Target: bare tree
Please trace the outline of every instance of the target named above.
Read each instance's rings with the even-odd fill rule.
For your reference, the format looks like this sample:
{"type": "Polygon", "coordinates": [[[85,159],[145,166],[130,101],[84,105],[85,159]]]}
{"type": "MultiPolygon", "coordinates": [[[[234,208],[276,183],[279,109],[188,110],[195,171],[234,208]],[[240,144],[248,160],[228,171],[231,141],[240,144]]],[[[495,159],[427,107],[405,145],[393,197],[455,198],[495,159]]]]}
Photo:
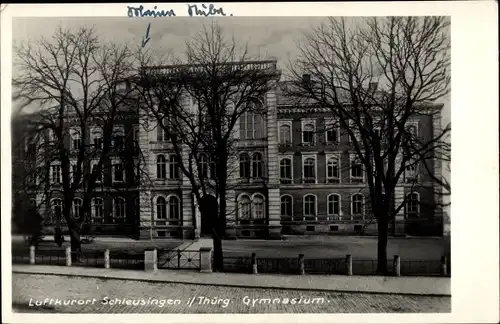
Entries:
{"type": "MultiPolygon", "coordinates": [[[[299,42],[300,58],[290,64],[291,81],[284,91],[302,104],[328,108],[340,128],[346,132],[349,141],[348,146],[356,155],[363,168],[368,185],[371,209],[378,225],[378,272],[387,273],[387,254],[388,226],[405,202],[395,204],[395,191],[407,168],[413,165],[432,165],[440,162],[442,148],[446,146],[446,139],[451,127],[435,130],[431,138],[423,138],[412,132],[409,121],[413,118],[440,114],[440,107],[433,103],[449,92],[450,75],[449,36],[449,19],[441,17],[391,17],[347,21],[343,19],[330,18],[306,36],[303,42],[299,42]]],[[[435,174],[430,167],[428,174],[435,174]]]]}
{"type": "MultiPolygon", "coordinates": [[[[36,153],[35,174],[37,183],[43,186],[47,201],[54,193],[63,197],[62,216],[68,227],[73,255],[77,259],[81,253],[80,233],[89,219],[92,197],[99,184],[104,169],[110,167],[110,155],[126,156],[126,134],[116,132],[116,127],[122,119],[132,118],[136,113],[130,106],[129,87],[122,87],[124,81],[133,71],[135,54],[129,47],[101,43],[93,29],[81,28],[75,31],[58,28],[51,39],[41,38],[34,45],[24,44],[14,47],[18,60],[17,64],[20,74],[13,79],[14,91],[13,99],[22,107],[36,106],[34,117],[30,122],[32,130],[39,139],[36,153]],[[72,212],[73,202],[76,196],[82,196],[82,205],[80,211],[72,212]],[[91,132],[95,127],[100,134],[100,140],[91,142],[91,132]]],[[[56,222],[60,221],[58,216],[56,222]]]]}
{"type": "Polygon", "coordinates": [[[189,180],[203,216],[207,213],[210,218],[214,243],[215,270],[222,270],[222,239],[225,234],[227,216],[236,213],[227,206],[227,192],[234,185],[229,179],[235,170],[238,141],[234,133],[240,117],[247,112],[266,115],[266,93],[275,86],[279,76],[275,62],[263,62],[251,61],[246,47],[239,51],[235,40],[226,37],[222,28],[215,23],[205,28],[191,40],[186,42],[185,58],[177,59],[178,64],[169,66],[144,67],[142,71],[143,91],[143,98],[150,114],[154,117],[171,142],[177,155],[181,156],[185,150],[189,150],[188,160],[181,163],[181,171],[189,180]],[[219,202],[218,209],[215,213],[202,206],[211,192],[219,202]],[[210,165],[211,177],[207,177],[208,173],[200,158],[206,158],[210,165]]]}

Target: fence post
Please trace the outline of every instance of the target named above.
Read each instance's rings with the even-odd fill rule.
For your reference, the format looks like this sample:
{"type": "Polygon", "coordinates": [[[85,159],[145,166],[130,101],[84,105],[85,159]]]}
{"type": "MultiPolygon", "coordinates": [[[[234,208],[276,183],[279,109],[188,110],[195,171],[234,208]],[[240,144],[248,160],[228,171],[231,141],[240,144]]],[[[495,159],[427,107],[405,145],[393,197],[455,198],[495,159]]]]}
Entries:
{"type": "Polygon", "coordinates": [[[443,276],[447,276],[447,258],[446,256],[442,256],[441,261],[441,275],[443,276]]]}
{"type": "Polygon", "coordinates": [[[352,260],[352,255],[348,254],[347,256],[346,254],[346,271],[348,276],[352,276],[353,275],[352,260]]]}
{"type": "Polygon", "coordinates": [[[253,274],[257,274],[258,272],[257,266],[257,262],[256,253],[252,253],[251,257],[252,267],[252,272],[253,274]]]}
{"type": "Polygon", "coordinates": [[[400,270],[400,256],[398,255],[394,255],[393,267],[393,271],[395,276],[399,276],[401,275],[400,270]]]}
{"type": "Polygon", "coordinates": [[[110,267],[110,250],[108,249],[107,248],[104,252],[104,268],[109,269],[110,267]]]}
{"type": "Polygon", "coordinates": [[[72,262],[71,257],[71,247],[66,247],[65,251],[66,261],[66,266],[71,266],[72,262]]]}
{"type": "Polygon", "coordinates": [[[177,250],[178,264],[178,269],[182,268],[181,267],[181,253],[180,249],[177,250]]]}
{"type": "Polygon", "coordinates": [[[145,250],[144,255],[144,270],[147,271],[153,271],[153,272],[157,270],[157,250],[155,249],[151,250],[145,250]]]}
{"type": "Polygon", "coordinates": [[[304,275],[305,273],[305,267],[304,258],[304,254],[299,254],[299,273],[300,275],[304,275]]]}
{"type": "Polygon", "coordinates": [[[29,262],[31,265],[35,264],[35,246],[30,246],[30,255],[29,255],[30,257],[29,262]]]}
{"type": "Polygon", "coordinates": [[[212,248],[208,247],[201,247],[199,251],[200,255],[200,272],[209,273],[213,272],[212,271],[212,248]]]}

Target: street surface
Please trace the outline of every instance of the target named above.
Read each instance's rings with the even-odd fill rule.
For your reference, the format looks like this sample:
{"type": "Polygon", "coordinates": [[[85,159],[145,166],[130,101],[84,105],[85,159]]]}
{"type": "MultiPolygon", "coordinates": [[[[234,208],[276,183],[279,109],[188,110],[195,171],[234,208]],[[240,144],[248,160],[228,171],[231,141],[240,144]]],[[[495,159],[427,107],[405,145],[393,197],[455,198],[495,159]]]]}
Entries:
{"type": "Polygon", "coordinates": [[[116,280],[106,280],[91,278],[62,277],[50,275],[37,275],[13,273],[13,311],[35,313],[392,313],[423,312],[428,313],[451,312],[451,297],[436,297],[351,293],[337,293],[313,291],[299,291],[275,289],[244,288],[181,284],[171,284],[116,280]]]}

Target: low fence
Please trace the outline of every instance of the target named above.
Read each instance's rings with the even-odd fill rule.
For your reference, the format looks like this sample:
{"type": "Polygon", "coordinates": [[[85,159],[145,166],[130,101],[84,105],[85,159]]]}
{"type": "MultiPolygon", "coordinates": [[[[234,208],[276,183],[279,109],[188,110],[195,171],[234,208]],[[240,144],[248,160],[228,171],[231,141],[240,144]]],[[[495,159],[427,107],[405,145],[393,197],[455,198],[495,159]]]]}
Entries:
{"type": "Polygon", "coordinates": [[[69,247],[65,249],[37,250],[33,246],[28,249],[12,249],[12,264],[28,264],[51,265],[68,266],[70,265],[82,267],[105,268],[128,269],[144,269],[144,253],[128,253],[120,251],[112,251],[108,250],[102,251],[82,251],[78,258],[76,256],[74,252],[71,252],[69,247]]]}
{"type": "MultiPolygon", "coordinates": [[[[132,269],[151,271],[159,269],[184,269],[199,270],[203,272],[211,272],[213,267],[213,254],[210,248],[202,248],[198,250],[149,250],[139,253],[128,253],[121,251],[83,251],[77,259],[67,247],[64,251],[60,249],[37,251],[35,247],[30,247],[30,249],[12,250],[12,264],[33,264],[103,268],[132,269]]],[[[255,252],[249,256],[223,257],[223,271],[226,272],[255,274],[260,273],[277,274],[346,275],[378,275],[378,260],[366,260],[354,258],[350,255],[334,258],[311,258],[300,254],[295,258],[271,258],[267,257],[259,258],[255,252]]],[[[392,259],[388,259],[385,275],[400,276],[450,276],[450,262],[444,255],[440,260],[405,260],[396,254],[392,259]]]]}
{"type": "MultiPolygon", "coordinates": [[[[308,258],[301,254],[296,258],[258,258],[254,252],[250,257],[224,257],[223,264],[223,272],[251,273],[311,274],[334,275],[379,275],[377,260],[371,260],[353,259],[351,255],[348,255],[344,258],[308,258]]],[[[388,259],[386,267],[386,275],[399,276],[450,276],[450,266],[446,257],[442,257],[441,260],[403,260],[397,255],[392,259],[388,259]]]]}

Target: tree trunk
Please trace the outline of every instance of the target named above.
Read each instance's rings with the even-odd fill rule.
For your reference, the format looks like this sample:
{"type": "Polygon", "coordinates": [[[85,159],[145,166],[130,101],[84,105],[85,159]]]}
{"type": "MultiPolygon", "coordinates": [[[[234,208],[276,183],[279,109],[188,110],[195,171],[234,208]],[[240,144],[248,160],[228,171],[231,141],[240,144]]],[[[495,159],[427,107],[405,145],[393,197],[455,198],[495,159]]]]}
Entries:
{"type": "Polygon", "coordinates": [[[377,258],[377,273],[383,275],[388,275],[387,262],[387,254],[388,232],[388,220],[384,217],[380,217],[378,221],[378,235],[377,258]]]}
{"type": "Polygon", "coordinates": [[[77,229],[72,226],[69,229],[70,238],[71,246],[71,252],[72,257],[71,257],[73,262],[80,262],[82,252],[81,245],[80,237],[80,233],[77,229]]]}
{"type": "Polygon", "coordinates": [[[214,271],[223,271],[223,259],[222,238],[225,234],[225,225],[226,201],[226,197],[225,190],[221,190],[219,194],[219,208],[217,218],[215,222],[216,235],[213,236],[214,250],[214,271]]]}

